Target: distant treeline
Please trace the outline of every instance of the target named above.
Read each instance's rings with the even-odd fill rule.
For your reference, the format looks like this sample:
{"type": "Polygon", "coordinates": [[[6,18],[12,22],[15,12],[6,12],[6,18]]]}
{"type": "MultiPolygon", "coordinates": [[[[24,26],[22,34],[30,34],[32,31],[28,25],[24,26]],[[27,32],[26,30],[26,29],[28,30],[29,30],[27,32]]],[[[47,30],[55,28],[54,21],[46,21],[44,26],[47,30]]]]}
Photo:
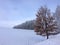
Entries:
{"type": "Polygon", "coordinates": [[[33,30],[34,28],[34,26],[35,20],[30,20],[32,21],[26,21],[26,22],[19,25],[14,26],[13,28],[18,29],[29,29],[33,30]]]}

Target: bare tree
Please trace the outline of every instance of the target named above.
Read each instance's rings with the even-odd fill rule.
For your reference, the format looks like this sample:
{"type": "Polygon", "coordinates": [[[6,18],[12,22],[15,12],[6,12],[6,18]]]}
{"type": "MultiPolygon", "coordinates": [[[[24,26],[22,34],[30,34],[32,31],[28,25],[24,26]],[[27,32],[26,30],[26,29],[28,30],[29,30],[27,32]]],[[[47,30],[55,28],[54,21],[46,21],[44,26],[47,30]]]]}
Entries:
{"type": "Polygon", "coordinates": [[[35,26],[35,32],[40,35],[46,35],[48,40],[49,37],[47,37],[51,34],[53,33],[50,33],[56,31],[54,30],[58,28],[56,28],[57,24],[54,18],[51,14],[50,10],[48,9],[46,8],[48,7],[41,7],[37,13],[36,18],[37,16],[35,26]]]}

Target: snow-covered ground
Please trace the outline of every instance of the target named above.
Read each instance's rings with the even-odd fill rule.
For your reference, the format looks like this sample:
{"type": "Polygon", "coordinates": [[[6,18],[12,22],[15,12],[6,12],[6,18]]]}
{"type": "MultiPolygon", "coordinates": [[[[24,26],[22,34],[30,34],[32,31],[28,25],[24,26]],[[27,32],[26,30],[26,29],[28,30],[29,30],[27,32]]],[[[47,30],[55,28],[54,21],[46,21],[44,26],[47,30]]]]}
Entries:
{"type": "Polygon", "coordinates": [[[36,35],[34,31],[33,30],[29,30],[17,29],[5,28],[0,28],[0,45],[60,45],[60,34],[54,36],[50,36],[49,40],[48,38],[47,40],[46,37],[43,37],[39,35],[36,35]]]}
{"type": "Polygon", "coordinates": [[[17,29],[5,28],[0,28],[0,45],[34,45],[34,44],[45,40],[46,38],[43,37],[35,34],[36,33],[32,30],[27,30],[17,29]]]}
{"type": "Polygon", "coordinates": [[[52,38],[46,40],[35,44],[36,45],[60,45],[60,34],[56,35],[52,38]]]}

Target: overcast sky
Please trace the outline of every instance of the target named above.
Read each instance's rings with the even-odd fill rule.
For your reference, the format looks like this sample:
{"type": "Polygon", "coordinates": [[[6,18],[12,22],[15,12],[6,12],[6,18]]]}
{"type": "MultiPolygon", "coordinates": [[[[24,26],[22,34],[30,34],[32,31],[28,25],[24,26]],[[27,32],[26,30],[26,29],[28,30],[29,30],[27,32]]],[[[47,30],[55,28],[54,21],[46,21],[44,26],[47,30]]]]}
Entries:
{"type": "Polygon", "coordinates": [[[17,24],[20,24],[28,20],[32,20],[36,18],[36,16],[35,15],[39,7],[42,6],[47,5],[47,7],[51,9],[51,10],[53,13],[57,5],[60,5],[60,0],[0,0],[0,27],[9,27],[13,26],[17,24]]]}

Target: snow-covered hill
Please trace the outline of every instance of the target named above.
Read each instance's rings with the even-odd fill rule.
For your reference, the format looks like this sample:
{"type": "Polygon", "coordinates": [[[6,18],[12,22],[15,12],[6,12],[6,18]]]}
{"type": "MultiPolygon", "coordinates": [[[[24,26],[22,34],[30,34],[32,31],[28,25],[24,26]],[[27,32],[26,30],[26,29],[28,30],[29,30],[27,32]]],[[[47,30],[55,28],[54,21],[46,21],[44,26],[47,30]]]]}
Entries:
{"type": "Polygon", "coordinates": [[[55,38],[51,38],[44,41],[40,42],[34,45],[60,45],[60,34],[57,35],[53,37],[55,38]]]}

